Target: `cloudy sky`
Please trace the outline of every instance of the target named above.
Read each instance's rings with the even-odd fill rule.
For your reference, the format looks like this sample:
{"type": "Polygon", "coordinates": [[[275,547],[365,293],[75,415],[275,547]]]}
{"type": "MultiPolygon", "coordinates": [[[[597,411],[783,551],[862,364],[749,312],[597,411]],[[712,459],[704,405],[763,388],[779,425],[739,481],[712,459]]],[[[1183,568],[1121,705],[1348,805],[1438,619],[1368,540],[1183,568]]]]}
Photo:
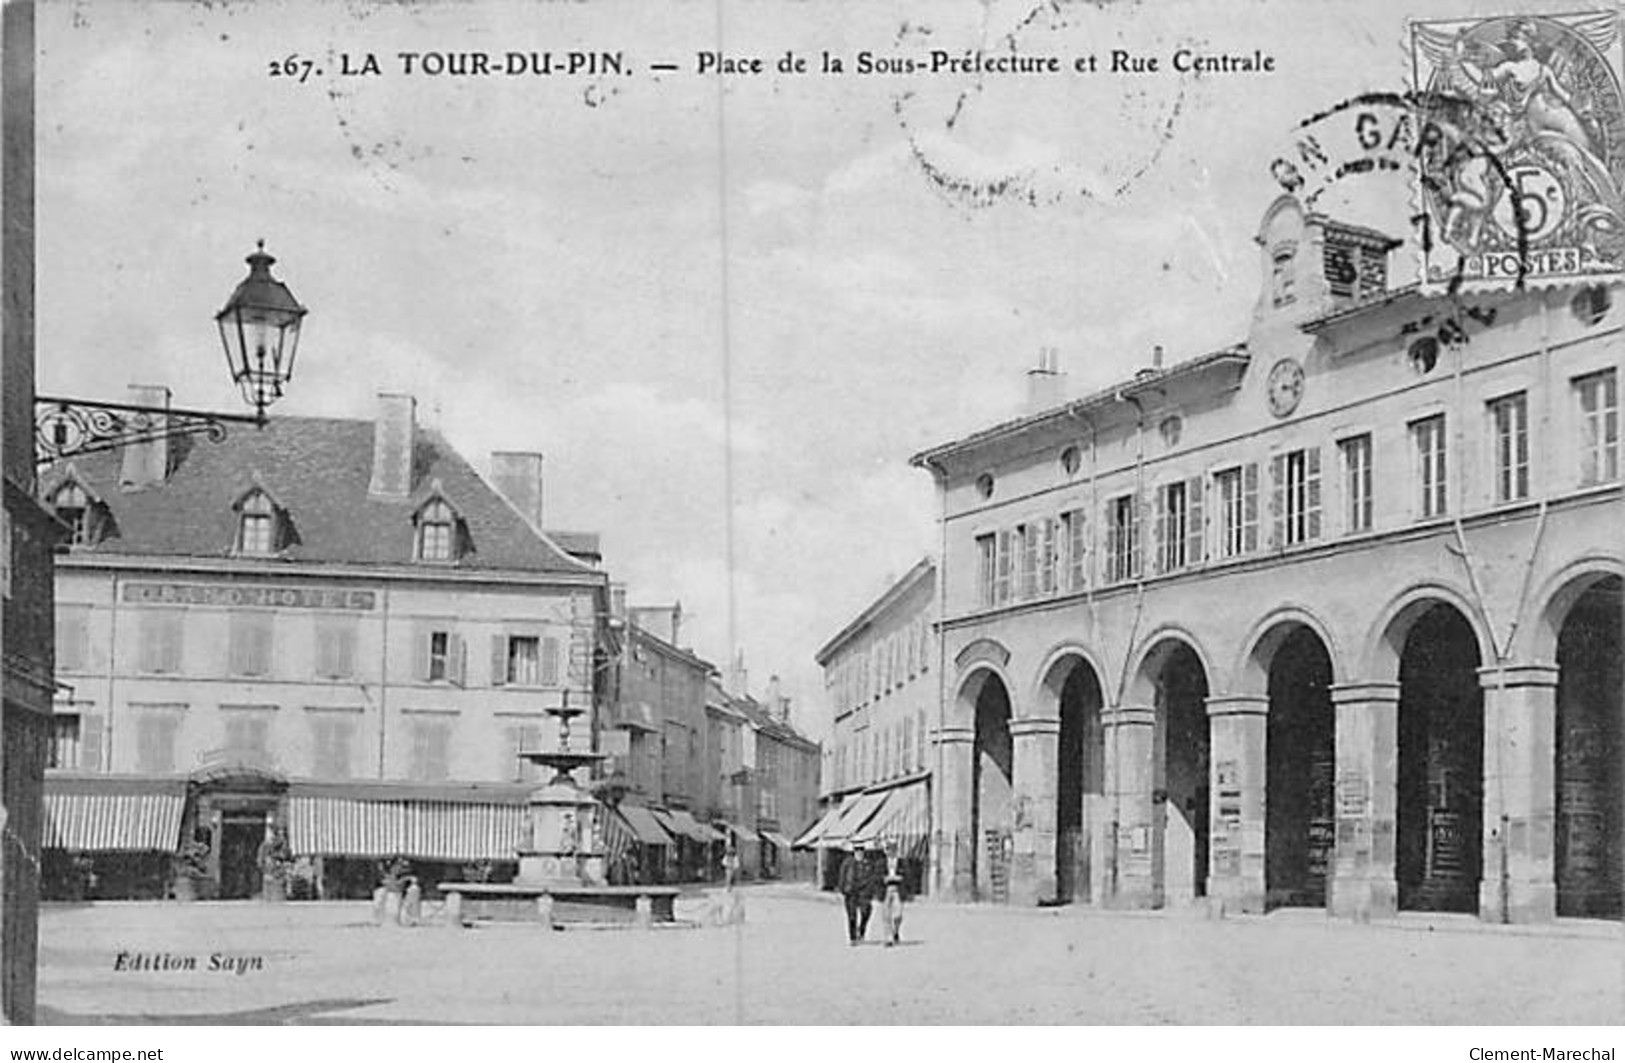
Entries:
{"type": "MultiPolygon", "coordinates": [[[[547,456],[547,524],[602,532],[607,566],[637,604],[682,600],[692,647],[719,664],[729,658],[731,566],[735,633],[757,686],[776,671],[799,701],[798,723],[819,734],[822,687],[812,652],[936,542],[932,483],[906,463],[912,453],[1016,414],[1040,347],[1056,346],[1073,390],[1099,387],[1140,367],[1158,342],[1179,360],[1243,339],[1258,281],[1253,228],[1276,192],[1267,168],[1304,116],[1360,92],[1404,87],[1404,9],[1389,3],[896,3],[775,0],[372,4],[45,2],[38,25],[38,300],[41,391],[119,399],[127,382],[167,382],[180,406],[234,408],[211,318],[243,273],[242,258],[263,236],[282,276],[311,311],[285,413],[370,417],[377,390],[411,391],[423,415],[482,467],[490,450],[539,450],[547,456]],[[624,75],[459,77],[404,73],[399,53],[564,52],[622,52],[624,75]],[[1099,72],[1055,76],[855,73],[857,52],[892,58],[1012,50],[1022,56],[1099,56],[1099,72]],[[1167,69],[1174,49],[1274,56],[1275,73],[1190,76],[1167,69]],[[770,73],[716,77],[695,72],[697,52],[763,58],[770,73]],[[1113,48],[1158,58],[1161,70],[1134,75],[1105,72],[1113,48]],[[314,61],[304,80],[270,73],[287,56],[314,61]],[[788,49],[807,57],[808,74],[771,72],[788,49]],[[342,76],[343,55],[358,70],[373,53],[380,76],[342,76]],[[844,75],[817,74],[825,50],[847,61],[844,75]]],[[[1361,193],[1348,208],[1403,225],[1406,204],[1361,193]]],[[[1430,6],[1429,15],[1495,13],[1460,2],[1430,6]]]]}

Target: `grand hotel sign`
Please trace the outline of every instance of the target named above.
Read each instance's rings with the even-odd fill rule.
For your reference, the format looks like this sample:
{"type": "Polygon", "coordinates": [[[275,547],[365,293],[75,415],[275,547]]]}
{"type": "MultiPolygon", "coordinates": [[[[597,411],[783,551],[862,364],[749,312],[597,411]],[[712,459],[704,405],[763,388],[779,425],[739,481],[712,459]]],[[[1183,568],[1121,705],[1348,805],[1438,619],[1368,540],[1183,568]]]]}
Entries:
{"type": "Polygon", "coordinates": [[[370,611],[376,607],[376,592],[336,588],[265,586],[233,584],[205,584],[162,582],[125,583],[123,594],[124,602],[153,605],[177,605],[370,611]]]}

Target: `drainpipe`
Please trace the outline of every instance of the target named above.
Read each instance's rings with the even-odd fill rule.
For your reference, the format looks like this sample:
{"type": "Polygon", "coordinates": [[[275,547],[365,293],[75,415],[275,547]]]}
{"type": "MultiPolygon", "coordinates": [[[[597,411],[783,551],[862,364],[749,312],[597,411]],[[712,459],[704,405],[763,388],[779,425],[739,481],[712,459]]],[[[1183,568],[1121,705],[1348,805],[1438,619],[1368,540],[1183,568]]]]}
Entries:
{"type": "MultiPolygon", "coordinates": [[[[1113,749],[1113,791],[1112,804],[1110,882],[1112,898],[1117,898],[1120,871],[1118,854],[1121,819],[1121,788],[1119,784],[1121,769],[1121,734],[1114,734],[1113,749]]],[[[1124,655],[1114,699],[1115,706],[1121,711],[1131,659],[1143,612],[1145,559],[1142,553],[1135,575],[1135,610],[1124,649],[1124,655]]],[[[1145,413],[1143,405],[1138,398],[1119,389],[1113,398],[1133,405],[1136,412],[1135,507],[1141,506],[1144,486],[1144,431],[1145,413]]],[[[1139,521],[1136,512],[1136,533],[1138,539],[1139,521]]]]}
{"type": "MultiPolygon", "coordinates": [[[[946,617],[947,531],[947,473],[945,467],[927,458],[925,463],[935,481],[939,498],[939,549],[937,561],[935,587],[937,620],[935,641],[938,657],[938,695],[936,701],[937,740],[935,744],[935,766],[933,773],[936,785],[930,787],[929,802],[934,814],[932,820],[938,838],[944,838],[944,811],[948,791],[943,782],[945,778],[945,745],[941,740],[946,721],[947,676],[946,671],[946,643],[943,625],[946,617]]],[[[939,897],[952,891],[945,888],[944,877],[951,883],[953,868],[943,866],[943,844],[934,846],[937,866],[936,889],[939,897]]]]}
{"type": "Polygon", "coordinates": [[[390,588],[386,585],[382,589],[381,648],[381,670],[377,705],[379,713],[378,746],[378,778],[382,781],[386,776],[387,698],[390,678],[388,673],[389,645],[388,635],[390,611],[390,588]]]}

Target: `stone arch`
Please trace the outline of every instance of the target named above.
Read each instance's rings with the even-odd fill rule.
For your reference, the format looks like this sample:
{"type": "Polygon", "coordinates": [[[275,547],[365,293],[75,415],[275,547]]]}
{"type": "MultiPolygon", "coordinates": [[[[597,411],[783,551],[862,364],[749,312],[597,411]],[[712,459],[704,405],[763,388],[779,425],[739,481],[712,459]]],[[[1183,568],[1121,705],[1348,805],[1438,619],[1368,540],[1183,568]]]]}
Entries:
{"type": "MultiPolygon", "coordinates": [[[[1028,701],[1034,709],[1029,717],[1053,722],[1052,753],[1044,759],[1037,791],[1048,806],[1040,814],[1053,830],[1054,896],[1055,903],[1098,902],[1105,892],[1105,844],[1110,834],[1106,792],[1106,758],[1103,716],[1106,701],[1105,684],[1094,654],[1076,643],[1061,643],[1047,653],[1028,701]]],[[[1041,862],[1051,858],[1050,851],[1038,855],[1041,862]]]]}
{"type": "Polygon", "coordinates": [[[1390,598],[1367,633],[1362,650],[1358,678],[1374,681],[1397,681],[1399,673],[1400,658],[1410,629],[1433,605],[1442,604],[1451,606],[1467,621],[1477,642],[1481,662],[1488,665],[1497,659],[1496,647],[1480,610],[1467,594],[1452,585],[1438,582],[1425,582],[1412,585],[1390,598]]]}
{"type": "Polygon", "coordinates": [[[1586,592],[1608,577],[1625,578],[1625,565],[1616,557],[1597,554],[1574,559],[1547,578],[1537,594],[1531,596],[1531,623],[1525,625],[1520,622],[1519,642],[1523,645],[1518,657],[1526,662],[1547,664],[1555,662],[1559,635],[1571,609],[1586,592]]]}
{"type": "Polygon", "coordinates": [[[947,727],[974,728],[976,703],[989,679],[996,679],[1003,685],[1007,695],[1012,695],[1012,718],[1015,718],[1014,692],[1016,688],[1005,668],[989,660],[979,660],[974,662],[960,674],[956,682],[956,691],[947,708],[947,727]]]}
{"type": "Polygon", "coordinates": [[[1105,694],[1107,673],[1097,653],[1080,643],[1068,640],[1056,644],[1043,656],[1041,664],[1032,678],[1032,683],[1023,701],[1025,710],[1019,718],[1057,718],[1060,691],[1072,669],[1080,663],[1090,668],[1105,694]]]}
{"type": "Polygon", "coordinates": [[[1189,649],[1196,657],[1210,683],[1214,674],[1211,658],[1195,635],[1180,625],[1164,624],[1150,632],[1141,640],[1138,650],[1129,659],[1134,663],[1122,690],[1121,704],[1127,706],[1151,706],[1155,696],[1155,675],[1169,654],[1181,645],[1189,649]]]}
{"type": "Polygon", "coordinates": [[[1243,639],[1240,652],[1230,676],[1228,692],[1240,695],[1266,695],[1270,665],[1281,646],[1297,627],[1307,628],[1317,636],[1331,661],[1334,682],[1344,682],[1347,678],[1343,653],[1331,631],[1312,611],[1298,605],[1285,605],[1270,611],[1255,624],[1243,639]]]}

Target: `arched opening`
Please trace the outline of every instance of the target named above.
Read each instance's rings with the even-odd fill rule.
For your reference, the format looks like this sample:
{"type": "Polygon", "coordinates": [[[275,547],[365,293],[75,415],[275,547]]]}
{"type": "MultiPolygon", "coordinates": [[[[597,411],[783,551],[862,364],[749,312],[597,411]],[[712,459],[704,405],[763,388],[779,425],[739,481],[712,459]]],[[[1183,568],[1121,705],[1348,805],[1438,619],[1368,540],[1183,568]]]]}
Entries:
{"type": "Polygon", "coordinates": [[[1596,582],[1579,596],[1563,621],[1557,640],[1556,813],[1555,870],[1558,916],[1619,918],[1622,911],[1622,827],[1622,765],[1625,761],[1621,722],[1622,657],[1621,626],[1621,579],[1611,575],[1596,582]]]}
{"type": "Polygon", "coordinates": [[[1267,906],[1326,906],[1326,885],[1335,839],[1333,792],[1335,773],[1335,725],[1330,693],[1333,672],[1330,657],[1319,636],[1308,626],[1297,624],[1281,639],[1269,662],[1267,686],[1269,706],[1266,740],[1265,834],[1265,882],[1267,906]]]}
{"type": "Polygon", "coordinates": [[[1170,641],[1148,658],[1146,667],[1153,684],[1155,717],[1153,744],[1154,770],[1152,824],[1153,889],[1155,902],[1168,905],[1182,904],[1205,895],[1209,849],[1209,728],[1206,705],[1209,688],[1204,666],[1194,650],[1182,642],[1170,641]]]}
{"type": "Polygon", "coordinates": [[[1476,912],[1481,866],[1484,737],[1482,692],[1477,673],[1481,660],[1478,641],[1470,624],[1455,607],[1439,603],[1426,606],[1405,634],[1399,663],[1398,760],[1395,875],[1400,909],[1476,912]]]}
{"type": "Polygon", "coordinates": [[[1056,826],[1056,902],[1091,901],[1096,897],[1094,882],[1103,861],[1096,852],[1104,843],[1109,818],[1104,805],[1104,735],[1100,715],[1103,699],[1095,670],[1082,658],[1071,658],[1055,667],[1045,685],[1057,695],[1060,725],[1057,747],[1056,826]]]}
{"type": "Polygon", "coordinates": [[[1009,725],[1011,716],[1010,700],[1004,682],[987,672],[974,699],[974,742],[972,764],[972,824],[975,837],[978,841],[974,874],[976,898],[1004,902],[1008,900],[1010,863],[1013,852],[1014,801],[1013,784],[1013,743],[1009,725]]]}

